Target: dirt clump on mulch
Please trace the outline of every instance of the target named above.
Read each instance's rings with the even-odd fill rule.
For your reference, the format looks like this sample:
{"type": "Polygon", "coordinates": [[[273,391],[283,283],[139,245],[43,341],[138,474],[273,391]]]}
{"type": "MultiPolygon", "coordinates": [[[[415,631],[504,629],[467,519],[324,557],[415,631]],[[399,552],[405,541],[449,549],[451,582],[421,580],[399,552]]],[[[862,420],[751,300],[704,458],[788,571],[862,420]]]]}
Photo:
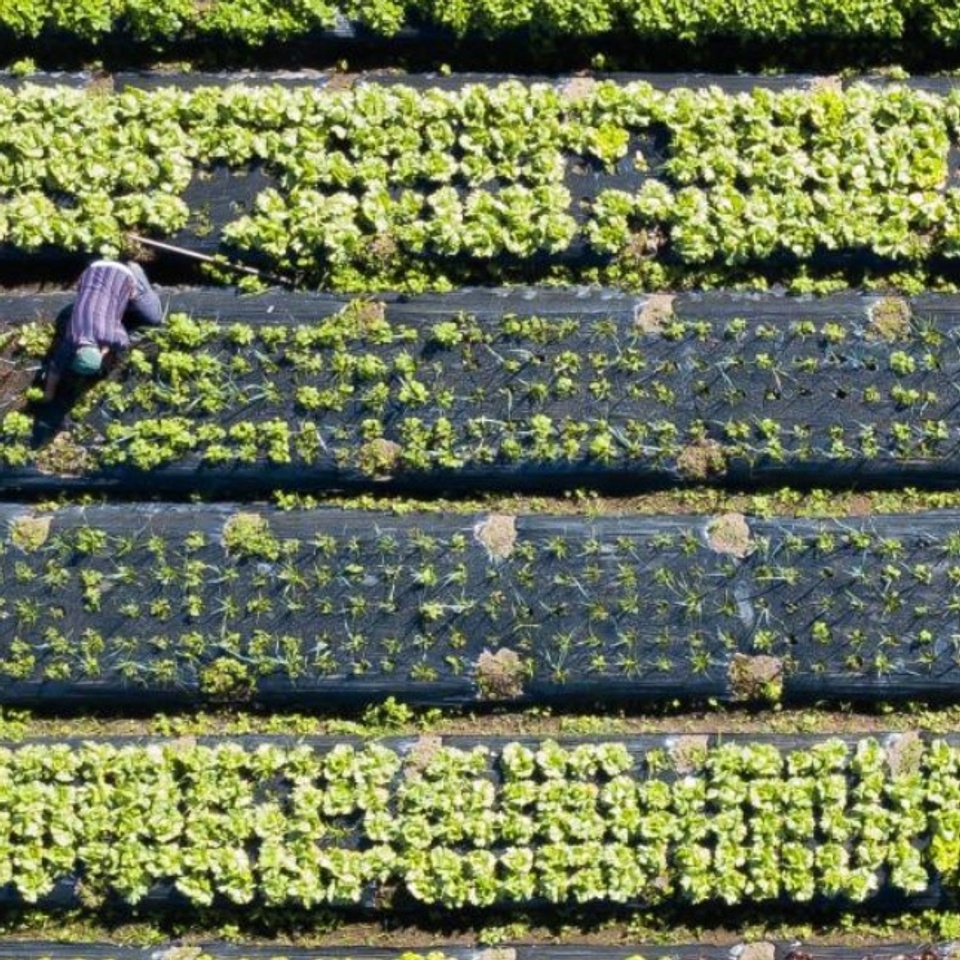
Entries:
{"type": "Polygon", "coordinates": [[[698,735],[689,735],[672,738],[669,748],[670,758],[677,773],[684,774],[692,773],[700,768],[707,754],[709,746],[709,736],[704,734],[698,735]]]}
{"type": "Polygon", "coordinates": [[[361,471],[374,479],[383,480],[390,480],[397,468],[402,448],[398,443],[382,438],[377,438],[366,443],[359,450],[358,461],[361,471]]]}
{"type": "Polygon", "coordinates": [[[478,956],[478,960],[516,960],[517,952],[514,948],[498,947],[482,950],[478,956]]]}
{"type": "Polygon", "coordinates": [[[479,656],[476,669],[477,673],[478,695],[479,699],[494,700],[515,699],[523,695],[523,680],[526,670],[521,657],[513,650],[502,648],[495,653],[485,650],[479,656]]]}
{"type": "Polygon", "coordinates": [[[476,540],[485,547],[491,558],[501,561],[510,557],[514,550],[517,538],[516,519],[514,515],[494,513],[490,515],[474,527],[474,535],[476,540]]]}
{"type": "Polygon", "coordinates": [[[815,93],[827,91],[838,93],[843,93],[843,78],[838,75],[830,75],[832,76],[814,77],[810,84],[810,90],[815,93]]]}
{"type": "Polygon", "coordinates": [[[597,79],[587,76],[574,76],[563,85],[560,92],[562,97],[570,101],[575,101],[584,99],[592,95],[597,85],[597,79]]]}
{"type": "Polygon", "coordinates": [[[727,554],[742,559],[750,555],[756,548],[756,543],[752,540],[750,529],[743,514],[732,512],[723,515],[710,522],[707,529],[707,537],[709,546],[716,552],[727,554]]]}
{"type": "Polygon", "coordinates": [[[25,515],[14,518],[11,524],[11,540],[14,545],[25,552],[33,552],[39,549],[46,541],[49,535],[52,518],[48,516],[38,517],[25,515]]]}
{"type": "Polygon", "coordinates": [[[769,942],[762,941],[758,942],[747,943],[738,948],[734,948],[731,953],[735,958],[735,960],[775,960],[776,954],[776,949],[774,944],[769,942]]]}
{"type": "Polygon", "coordinates": [[[717,441],[703,438],[685,446],[677,459],[677,468],[685,479],[694,480],[703,480],[724,473],[726,469],[726,456],[723,446],[717,441]]]}
{"type": "Polygon", "coordinates": [[[917,731],[909,731],[891,735],[884,743],[888,766],[894,776],[916,772],[919,768],[922,760],[925,748],[924,742],[917,731]]]}
{"type": "Polygon", "coordinates": [[[645,333],[659,333],[667,321],[673,318],[674,314],[673,310],[674,296],[669,294],[654,294],[647,298],[643,304],[635,313],[634,323],[637,329],[645,333]]]}
{"type": "Polygon", "coordinates": [[[408,779],[419,779],[424,771],[428,768],[433,759],[442,748],[443,742],[441,736],[431,735],[423,735],[417,739],[405,756],[403,767],[403,774],[408,779]]]}
{"type": "Polygon", "coordinates": [[[910,331],[912,312],[909,304],[903,297],[886,297],[873,304],[869,309],[869,321],[866,333],[867,339],[893,341],[906,337],[910,331]]]}
{"type": "Polygon", "coordinates": [[[78,476],[91,469],[91,457],[88,450],[75,442],[72,433],[68,430],[57,434],[51,442],[37,452],[34,459],[35,465],[41,473],[58,475],[63,477],[78,476]]]}
{"type": "Polygon", "coordinates": [[[767,655],[750,656],[738,653],[733,656],[728,671],[728,680],[730,685],[732,699],[736,702],[762,701],[778,703],[782,693],[783,663],[780,658],[767,655]]]}
{"type": "MultiPolygon", "coordinates": [[[[347,317],[355,323],[358,334],[365,334],[383,325],[386,317],[386,304],[380,301],[366,300],[355,300],[346,305],[341,312],[342,316],[347,317]]],[[[378,247],[378,239],[375,239],[371,246],[371,253],[377,256],[385,256],[392,252],[378,247]]]]}

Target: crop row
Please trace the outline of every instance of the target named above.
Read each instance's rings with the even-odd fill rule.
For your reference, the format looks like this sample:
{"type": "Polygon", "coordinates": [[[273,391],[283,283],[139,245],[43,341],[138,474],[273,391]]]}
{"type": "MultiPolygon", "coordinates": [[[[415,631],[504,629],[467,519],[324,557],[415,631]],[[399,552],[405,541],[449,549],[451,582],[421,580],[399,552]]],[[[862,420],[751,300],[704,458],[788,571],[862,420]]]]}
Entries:
{"type": "Polygon", "coordinates": [[[751,271],[777,269],[802,283],[806,264],[831,264],[830,256],[855,254],[879,269],[926,269],[932,258],[955,256],[960,249],[960,192],[948,183],[948,154],[957,137],[960,93],[940,97],[896,86],[752,92],[731,96],[714,89],[657,91],[646,84],[598,83],[577,96],[566,96],[551,86],[510,83],[451,92],[370,85],[349,91],[235,87],[97,95],[61,88],[0,92],[0,240],[13,249],[116,250],[126,229],[172,234],[202,214],[183,200],[187,187],[213,164],[241,173],[261,165],[276,181],[256,196],[253,209],[232,222],[212,225],[233,248],[303,276],[310,284],[346,289],[445,287],[460,281],[501,277],[600,279],[657,286],[714,285],[751,271]]]}
{"type": "Polygon", "coordinates": [[[475,34],[496,37],[517,29],[532,28],[539,33],[582,37],[620,31],[641,39],[671,39],[695,42],[714,36],[779,40],[826,37],[899,39],[907,33],[953,46],[960,37],[960,22],[952,4],[923,0],[882,0],[867,7],[855,0],[820,0],[814,4],[783,0],[775,5],[755,1],[742,4],[735,11],[718,0],[676,0],[670,3],[649,4],[634,0],[592,0],[575,6],[561,0],[526,0],[506,7],[491,0],[452,5],[433,0],[220,0],[205,4],[194,0],[163,0],[151,4],[141,0],[82,0],[76,3],[19,0],[15,8],[5,8],[0,16],[0,27],[15,36],[35,38],[48,31],[93,41],[118,33],[144,43],[173,42],[194,37],[235,39],[255,45],[279,38],[287,39],[334,28],[346,17],[381,35],[392,36],[405,27],[439,26],[460,35],[475,34]]]}
{"type": "MultiPolygon", "coordinates": [[[[161,483],[167,469],[192,471],[196,482],[254,467],[263,488],[279,488],[287,482],[368,482],[373,478],[436,482],[463,475],[475,483],[514,482],[520,466],[527,482],[571,472],[603,477],[720,479],[756,471],[774,479],[796,468],[817,468],[819,481],[866,469],[890,477],[956,474],[955,385],[960,372],[960,329],[949,319],[911,318],[899,301],[879,302],[869,320],[680,320],[671,313],[551,318],[508,313],[498,320],[459,313],[427,321],[390,321],[379,305],[358,301],[315,323],[229,323],[173,315],[162,329],[146,332],[114,379],[98,383],[71,409],[73,461],[58,471],[47,448],[36,448],[30,412],[0,409],[0,470],[35,468],[94,476],[154,471],[161,483]]],[[[48,351],[52,325],[36,322],[7,327],[0,344],[12,371],[25,371],[48,351]]]]}
{"type": "Polygon", "coordinates": [[[596,520],[488,515],[449,518],[343,513],[255,513],[227,508],[70,508],[45,517],[13,505],[4,507],[0,551],[0,700],[9,703],[58,698],[129,701],[148,688],[155,701],[204,697],[326,704],[398,696],[414,701],[468,703],[474,700],[654,700],[716,696],[734,700],[764,699],[949,697],[960,695],[960,519],[955,515],[840,521],[746,521],[740,516],[596,520]]]}
{"type": "Polygon", "coordinates": [[[908,894],[929,892],[936,880],[952,887],[960,858],[960,752],[944,741],[904,740],[885,749],[875,740],[819,742],[808,747],[782,748],[758,742],[709,746],[704,738],[678,739],[672,749],[632,753],[624,743],[495,743],[463,749],[433,739],[396,749],[381,745],[301,746],[175,743],[151,745],[25,745],[0,751],[0,879],[29,904],[45,898],[58,882],[81,882],[85,902],[112,895],[134,905],[165,884],[194,904],[341,905],[411,901],[453,907],[543,902],[723,902],[729,905],[778,899],[798,905],[819,896],[862,902],[882,889],[908,894]]]}
{"type": "Polygon", "coordinates": [[[19,38],[36,38],[43,34],[69,35],[90,42],[118,35],[149,44],[173,44],[186,39],[231,39],[255,45],[278,39],[289,39],[335,28],[346,18],[380,35],[393,36],[405,27],[439,27],[459,35],[477,34],[493,38],[527,27],[539,34],[579,37],[615,33],[643,40],[677,40],[695,42],[716,36],[749,40],[782,40],[832,37],[856,40],[875,38],[894,40],[909,34],[914,41],[921,39],[951,46],[960,41],[960,21],[954,4],[929,0],[881,0],[868,6],[853,0],[819,0],[815,3],[786,0],[773,4],[752,0],[732,8],[719,0],[675,0],[653,4],[635,0],[593,0],[575,5],[563,0],[524,0],[508,6],[489,0],[454,5],[436,0],[221,0],[205,3],[194,0],[82,0],[70,4],[63,0],[22,0],[0,12],[0,29],[19,38]]]}

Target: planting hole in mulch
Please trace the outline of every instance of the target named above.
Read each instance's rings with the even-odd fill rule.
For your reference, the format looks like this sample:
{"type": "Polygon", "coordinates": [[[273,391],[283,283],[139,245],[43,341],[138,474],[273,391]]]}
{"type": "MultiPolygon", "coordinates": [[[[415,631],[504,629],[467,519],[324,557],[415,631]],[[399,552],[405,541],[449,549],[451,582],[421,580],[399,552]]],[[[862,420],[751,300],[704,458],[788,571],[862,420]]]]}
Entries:
{"type": "Polygon", "coordinates": [[[669,742],[669,754],[675,770],[680,774],[687,774],[692,773],[700,769],[707,755],[709,747],[709,737],[705,735],[690,735],[671,738],[669,742]]]}
{"type": "Polygon", "coordinates": [[[912,315],[909,303],[903,297],[888,297],[882,299],[870,306],[869,311],[869,322],[866,333],[867,339],[874,340],[896,341],[909,335],[912,315]]]}
{"type": "Polygon", "coordinates": [[[474,536],[477,541],[484,546],[492,559],[499,561],[509,558],[513,552],[517,538],[516,517],[508,514],[492,514],[474,526],[474,536]]]}
{"type": "MultiPolygon", "coordinates": [[[[675,296],[667,294],[654,294],[646,299],[642,306],[636,308],[634,321],[636,327],[643,332],[653,334],[661,332],[664,324],[674,317],[673,305],[675,296]]],[[[644,239],[645,247],[648,241],[644,239]]]]}
{"type": "Polygon", "coordinates": [[[25,515],[14,518],[11,524],[11,540],[14,545],[25,552],[32,552],[38,550],[48,539],[52,517],[36,517],[25,515]]]}
{"type": "Polygon", "coordinates": [[[368,442],[361,447],[359,452],[358,463],[361,471],[374,479],[386,481],[391,479],[396,469],[402,448],[398,443],[382,438],[378,438],[368,442]]]}
{"type": "Polygon", "coordinates": [[[919,733],[915,731],[893,734],[884,740],[884,746],[886,753],[888,765],[893,776],[914,773],[919,769],[925,747],[919,733]]]}
{"type": "Polygon", "coordinates": [[[783,674],[783,664],[780,658],[764,655],[750,656],[738,653],[733,656],[728,671],[728,675],[733,701],[740,702],[765,701],[771,703],[779,702],[782,694],[783,674]]]}
{"type": "Polygon", "coordinates": [[[705,480],[726,472],[726,457],[723,446],[718,442],[714,440],[704,438],[687,445],[682,451],[677,459],[677,468],[685,479],[694,480],[705,480]]]}
{"type": "Polygon", "coordinates": [[[520,656],[514,651],[505,648],[493,653],[485,649],[479,657],[477,663],[478,697],[482,699],[497,700],[519,698],[523,693],[522,682],[526,669],[520,656]]]}
{"type": "Polygon", "coordinates": [[[751,538],[751,532],[744,516],[739,513],[732,512],[722,515],[709,523],[707,529],[707,540],[710,547],[716,552],[730,555],[740,559],[746,558],[755,550],[756,544],[751,538]]]}

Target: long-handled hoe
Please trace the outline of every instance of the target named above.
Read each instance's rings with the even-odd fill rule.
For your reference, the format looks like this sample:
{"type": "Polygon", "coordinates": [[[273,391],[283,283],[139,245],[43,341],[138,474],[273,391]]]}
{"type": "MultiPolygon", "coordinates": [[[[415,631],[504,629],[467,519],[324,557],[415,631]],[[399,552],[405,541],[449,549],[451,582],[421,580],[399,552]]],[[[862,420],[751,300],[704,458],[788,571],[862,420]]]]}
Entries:
{"type": "Polygon", "coordinates": [[[293,278],[268,273],[255,268],[216,257],[200,253],[171,244],[143,237],[133,233],[128,233],[126,237],[135,243],[162,251],[179,254],[198,261],[210,264],[218,268],[230,270],[254,276],[269,283],[295,288],[297,283],[293,278]]]}

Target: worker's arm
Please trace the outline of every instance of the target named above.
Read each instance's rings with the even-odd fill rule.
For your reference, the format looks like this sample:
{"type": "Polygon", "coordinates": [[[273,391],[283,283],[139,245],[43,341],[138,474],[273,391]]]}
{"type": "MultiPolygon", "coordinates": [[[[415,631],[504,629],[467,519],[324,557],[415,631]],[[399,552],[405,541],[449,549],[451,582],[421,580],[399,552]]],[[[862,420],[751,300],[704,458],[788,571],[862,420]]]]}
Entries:
{"type": "Polygon", "coordinates": [[[129,347],[130,343],[130,336],[121,322],[117,322],[111,332],[108,339],[106,338],[99,340],[98,345],[115,351],[122,351],[129,347]]]}
{"type": "Polygon", "coordinates": [[[65,336],[61,341],[50,359],[47,369],[44,386],[44,401],[48,402],[53,400],[63,372],[70,362],[76,349],[75,344],[65,336]]]}
{"type": "Polygon", "coordinates": [[[44,391],[43,402],[48,403],[54,400],[61,376],[60,372],[52,368],[47,371],[44,387],[44,391]]]}
{"type": "Polygon", "coordinates": [[[149,325],[160,325],[163,321],[163,309],[158,295],[149,282],[142,268],[135,261],[126,265],[133,275],[135,282],[135,292],[129,303],[127,308],[138,321],[149,325]]]}

